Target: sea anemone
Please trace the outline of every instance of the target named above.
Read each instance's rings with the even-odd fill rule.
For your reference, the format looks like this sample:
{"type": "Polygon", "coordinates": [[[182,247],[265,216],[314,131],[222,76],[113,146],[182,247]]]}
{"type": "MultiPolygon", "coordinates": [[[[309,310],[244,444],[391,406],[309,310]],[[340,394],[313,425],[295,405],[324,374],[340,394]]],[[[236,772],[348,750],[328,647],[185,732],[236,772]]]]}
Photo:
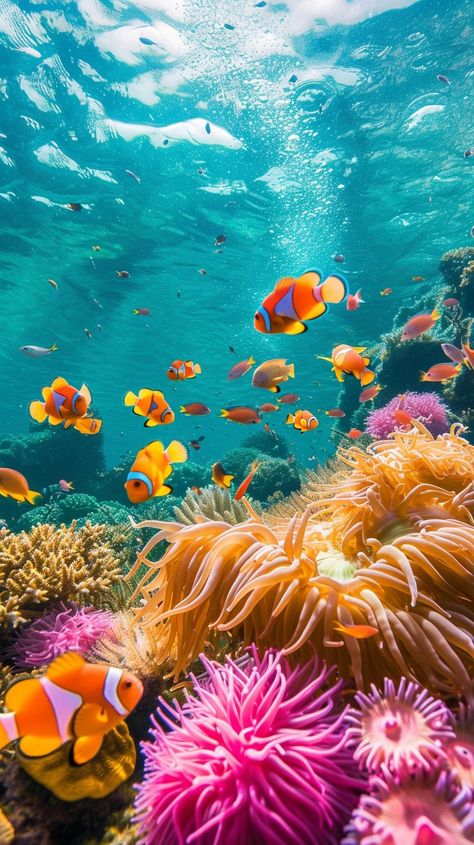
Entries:
{"type": "Polygon", "coordinates": [[[397,688],[391,679],[385,678],[383,694],[372,685],[371,694],[357,693],[355,698],[358,708],[351,708],[346,717],[349,727],[346,737],[349,746],[355,746],[354,758],[362,768],[372,772],[380,772],[382,765],[399,776],[408,774],[420,767],[429,773],[448,761],[444,743],[455,739],[450,712],[442,702],[430,696],[427,690],[403,677],[397,688]]]}
{"type": "Polygon", "coordinates": [[[145,618],[138,622],[133,611],[129,609],[117,612],[113,617],[111,623],[92,645],[88,655],[91,660],[124,668],[142,678],[152,678],[161,677],[172,657],[165,647],[167,639],[165,626],[148,626],[145,618]]]}
{"type": "Polygon", "coordinates": [[[171,706],[162,700],[157,719],[152,716],[152,740],[143,744],[145,759],[145,779],[138,787],[136,806],[142,844],[150,845],[230,845],[235,842],[255,845],[337,845],[342,828],[365,785],[354,764],[351,753],[344,748],[344,709],[339,705],[343,682],[333,680],[333,670],[318,662],[315,656],[305,665],[292,669],[280,653],[268,650],[261,659],[253,646],[247,659],[236,662],[227,657],[224,665],[201,658],[206,674],[199,678],[191,676],[194,690],[181,706],[176,702],[171,706]],[[167,733],[158,720],[172,730],[167,733]]]}
{"type": "Polygon", "coordinates": [[[259,516],[249,508],[249,519],[237,525],[202,517],[194,525],[160,522],[140,523],[139,528],[154,527],[159,530],[139,554],[129,577],[144,572],[135,594],[141,594],[143,606],[135,611],[139,619],[145,615],[152,626],[165,623],[168,634],[167,653],[177,652],[175,670],[178,675],[220,631],[230,631],[247,645],[253,642],[305,658],[313,648],[329,663],[337,663],[342,676],[354,679],[357,686],[366,690],[371,682],[381,686],[385,676],[419,682],[433,692],[472,698],[471,674],[474,669],[474,499],[474,448],[463,439],[456,428],[435,440],[419,422],[413,430],[369,447],[366,453],[354,447],[340,454],[347,467],[302,514],[294,513],[292,502],[285,522],[281,508],[276,520],[271,512],[259,516]],[[165,539],[170,546],[159,562],[149,558],[156,546],[165,539]]]}
{"type": "Polygon", "coordinates": [[[411,418],[422,423],[433,436],[445,433],[450,428],[447,414],[448,408],[435,392],[408,392],[395,397],[383,406],[372,411],[369,415],[366,422],[366,430],[372,437],[384,439],[392,432],[398,428],[402,428],[395,418],[395,411],[402,409],[409,414],[411,418]]]}
{"type": "Polygon", "coordinates": [[[426,778],[419,772],[407,781],[401,782],[385,770],[382,777],[376,776],[371,780],[371,795],[362,797],[343,838],[342,845],[380,845],[384,843],[392,845],[468,845],[474,841],[474,809],[469,789],[459,791],[449,773],[444,771],[431,778],[426,778]]]}
{"type": "Polygon", "coordinates": [[[453,739],[446,742],[445,747],[449,769],[462,787],[470,789],[474,797],[474,710],[472,706],[461,703],[457,712],[454,727],[455,735],[453,739]]]}
{"type": "Polygon", "coordinates": [[[109,628],[114,618],[112,613],[89,607],[80,608],[73,601],[68,608],[63,602],[58,607],[47,612],[37,620],[19,631],[10,653],[15,665],[20,669],[36,668],[49,663],[57,656],[69,651],[74,651],[82,654],[88,651],[109,628]]]}

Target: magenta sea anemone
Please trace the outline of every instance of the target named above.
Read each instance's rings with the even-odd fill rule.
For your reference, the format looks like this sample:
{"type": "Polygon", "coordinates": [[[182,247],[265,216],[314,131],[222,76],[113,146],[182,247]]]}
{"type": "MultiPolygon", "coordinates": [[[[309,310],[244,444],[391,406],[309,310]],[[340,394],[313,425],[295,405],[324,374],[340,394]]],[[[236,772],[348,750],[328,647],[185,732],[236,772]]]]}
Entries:
{"type": "Polygon", "coordinates": [[[200,656],[207,675],[198,679],[191,675],[194,690],[182,706],[175,702],[172,707],[162,701],[157,717],[172,731],[167,733],[152,715],[152,741],[143,743],[145,758],[145,778],[137,788],[136,808],[142,844],[147,845],[329,845],[335,845],[364,785],[351,754],[344,746],[344,710],[339,702],[343,681],[332,681],[333,670],[313,659],[303,666],[292,669],[280,652],[269,650],[260,658],[255,647],[250,647],[248,660],[235,662],[228,657],[224,666],[200,656]]]}
{"type": "Polygon", "coordinates": [[[446,750],[449,769],[462,787],[467,787],[471,792],[474,797],[474,708],[470,705],[461,704],[457,713],[454,727],[455,735],[454,739],[447,741],[446,750]]]}
{"type": "Polygon", "coordinates": [[[383,694],[372,684],[370,694],[358,693],[354,696],[359,709],[350,708],[345,719],[351,725],[346,734],[348,745],[355,747],[354,759],[370,772],[379,772],[382,766],[400,776],[407,775],[420,768],[430,774],[448,760],[444,744],[455,739],[451,716],[446,706],[418,684],[402,678],[397,688],[391,679],[385,678],[383,694]]]}
{"type": "Polygon", "coordinates": [[[444,770],[436,777],[426,778],[420,771],[407,782],[402,783],[385,769],[382,777],[377,776],[372,779],[370,795],[362,796],[359,807],[355,810],[341,845],[468,845],[474,841],[474,808],[470,791],[466,788],[459,790],[450,774],[444,770]]]}
{"type": "Polygon", "coordinates": [[[69,607],[62,603],[57,608],[47,612],[40,618],[20,631],[10,651],[11,656],[16,666],[21,669],[28,669],[50,663],[55,657],[68,651],[86,653],[107,630],[113,621],[113,613],[97,610],[93,607],[79,607],[73,602],[69,607]]]}
{"type": "Polygon", "coordinates": [[[369,415],[366,422],[366,432],[375,438],[384,439],[397,428],[404,428],[396,419],[395,414],[396,410],[403,410],[413,419],[421,422],[434,437],[449,431],[449,423],[447,415],[447,407],[435,392],[409,392],[405,394],[396,396],[392,400],[382,407],[372,411],[369,415]]]}

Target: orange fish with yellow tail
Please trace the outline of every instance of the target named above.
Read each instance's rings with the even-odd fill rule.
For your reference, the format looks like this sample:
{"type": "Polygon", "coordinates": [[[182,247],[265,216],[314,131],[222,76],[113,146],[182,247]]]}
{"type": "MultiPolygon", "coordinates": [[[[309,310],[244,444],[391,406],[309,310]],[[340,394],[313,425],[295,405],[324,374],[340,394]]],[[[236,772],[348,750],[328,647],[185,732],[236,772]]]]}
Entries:
{"type": "Polygon", "coordinates": [[[0,467],[0,496],[9,497],[17,501],[22,502],[28,501],[30,504],[34,505],[37,499],[42,497],[41,493],[30,490],[28,482],[24,476],[16,470],[5,467],[0,467]]]}
{"type": "Polygon", "coordinates": [[[212,466],[212,479],[215,484],[220,487],[224,489],[229,489],[234,478],[234,475],[226,474],[224,468],[220,462],[215,462],[212,466]]]}
{"type": "Polygon", "coordinates": [[[124,405],[133,408],[133,413],[146,418],[144,426],[149,427],[172,423],[175,419],[174,413],[165,398],[163,392],[146,389],[140,389],[137,395],[129,390],[124,397],[124,405]]]}
{"type": "Polygon", "coordinates": [[[41,757],[51,753],[67,742],[73,740],[72,757],[75,764],[80,765],[89,761],[99,752],[104,736],[126,718],[139,701],[143,693],[142,682],[132,674],[119,668],[106,665],[87,663],[80,654],[70,652],[57,657],[49,666],[44,677],[27,679],[16,682],[6,691],[5,704],[9,712],[0,714],[0,748],[18,739],[21,753],[30,757],[41,757]]]}
{"type": "Polygon", "coordinates": [[[39,423],[43,423],[47,419],[52,426],[63,424],[65,428],[72,427],[84,434],[96,434],[101,430],[102,420],[95,419],[88,415],[88,410],[92,402],[90,390],[84,383],[79,390],[68,383],[66,379],[59,377],[52,382],[51,386],[42,388],[43,401],[32,401],[29,406],[29,413],[32,419],[39,423]]]}
{"type": "Polygon", "coordinates": [[[339,382],[344,382],[343,374],[351,374],[360,381],[362,386],[370,384],[375,378],[375,373],[367,368],[370,363],[370,359],[362,355],[365,351],[366,347],[353,347],[345,344],[341,344],[333,348],[331,357],[319,356],[315,357],[329,362],[333,364],[333,370],[339,382]]]}
{"type": "Polygon", "coordinates": [[[254,315],[254,326],[257,331],[270,334],[282,333],[289,334],[299,334],[308,330],[304,321],[313,320],[323,315],[327,310],[328,305],[341,303],[348,293],[348,284],[342,276],[332,275],[322,282],[321,275],[318,271],[308,271],[297,278],[291,277],[284,277],[278,281],[273,292],[266,297],[254,315]]]}
{"type": "Polygon", "coordinates": [[[185,462],[189,456],[184,445],[175,440],[171,442],[166,449],[160,441],[154,441],[139,451],[128,475],[124,486],[130,501],[136,504],[146,501],[153,497],[165,496],[171,493],[173,489],[169,484],[165,484],[165,480],[170,476],[173,470],[173,463],[185,462]]]}
{"type": "Polygon", "coordinates": [[[167,371],[167,375],[170,380],[184,380],[196,377],[197,375],[202,373],[201,366],[190,361],[184,361],[179,359],[172,362],[167,371]]]}
{"type": "Polygon", "coordinates": [[[317,419],[309,410],[296,410],[294,414],[288,414],[286,418],[286,424],[291,425],[302,433],[313,430],[320,424],[317,419]]]}

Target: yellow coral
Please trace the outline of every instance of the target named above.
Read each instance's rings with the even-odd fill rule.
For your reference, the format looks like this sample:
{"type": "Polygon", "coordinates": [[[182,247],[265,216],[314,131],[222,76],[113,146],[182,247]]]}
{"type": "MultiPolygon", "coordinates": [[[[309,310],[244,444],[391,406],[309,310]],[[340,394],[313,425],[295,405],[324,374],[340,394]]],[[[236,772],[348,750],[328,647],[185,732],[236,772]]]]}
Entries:
{"type": "Polygon", "coordinates": [[[92,604],[105,599],[111,588],[119,580],[121,573],[119,563],[113,551],[104,540],[104,526],[87,524],[77,530],[74,522],[68,527],[63,525],[59,528],[46,524],[36,526],[29,532],[13,534],[7,529],[0,529],[0,625],[12,627],[33,616],[45,605],[53,602],[74,600],[81,604],[92,604]]]}

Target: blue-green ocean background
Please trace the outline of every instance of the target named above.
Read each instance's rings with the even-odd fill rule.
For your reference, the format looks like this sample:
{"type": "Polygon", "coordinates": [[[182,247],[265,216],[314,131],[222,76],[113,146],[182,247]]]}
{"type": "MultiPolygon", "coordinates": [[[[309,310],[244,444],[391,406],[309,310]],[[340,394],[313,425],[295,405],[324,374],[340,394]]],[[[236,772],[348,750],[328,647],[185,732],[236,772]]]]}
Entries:
{"type": "MultiPolygon", "coordinates": [[[[401,305],[409,303],[416,314],[418,300],[440,283],[439,260],[444,251],[471,243],[472,161],[463,155],[472,143],[472,7],[468,0],[353,0],[255,4],[249,0],[139,0],[135,3],[90,0],[0,1],[0,284],[1,294],[0,377],[0,431],[20,435],[29,432],[28,404],[59,374],[76,386],[88,382],[103,429],[107,463],[113,466],[127,450],[138,450],[153,438],[190,440],[205,435],[195,461],[211,462],[249,435],[249,428],[224,422],[218,415],[222,407],[271,401],[271,395],[251,388],[249,376],[230,384],[226,378],[230,366],[252,354],[258,361],[281,356],[295,363],[296,379],[287,384],[320,419],[320,429],[304,437],[284,426],[284,410],[267,418],[278,433],[286,435],[303,466],[335,449],[329,435],[334,421],[318,411],[337,406],[339,387],[328,366],[314,355],[329,355],[334,343],[373,344],[390,328],[401,305]],[[350,314],[342,305],[312,324],[305,336],[262,336],[253,329],[253,313],[279,277],[315,267],[324,274],[342,270],[354,292],[361,287],[365,305],[350,314]],[[242,142],[240,149],[183,142],[156,148],[145,135],[126,142],[114,129],[114,121],[160,127],[202,117],[242,142]],[[163,389],[177,416],[175,425],[149,431],[121,402],[125,392],[143,387],[163,389]],[[166,378],[166,368],[174,358],[190,359],[202,365],[202,377],[175,385],[166,378]],[[178,406],[190,401],[203,401],[213,409],[212,417],[184,418],[178,406]],[[36,361],[18,350],[24,343],[48,346],[56,341],[59,351],[36,361]],[[149,308],[150,317],[133,316],[134,308],[149,308]],[[67,210],[70,201],[83,204],[81,213],[67,210]],[[214,238],[225,233],[226,243],[217,251],[214,238]],[[131,274],[127,280],[115,277],[124,268],[131,274]],[[394,294],[382,298],[379,292],[389,286],[394,294]],[[334,262],[335,253],[345,256],[342,266],[334,262]]],[[[402,383],[384,388],[386,402],[403,387],[402,383]]],[[[81,435],[70,430],[71,454],[81,435]]],[[[419,369],[414,345],[413,369],[419,369]]]]}

